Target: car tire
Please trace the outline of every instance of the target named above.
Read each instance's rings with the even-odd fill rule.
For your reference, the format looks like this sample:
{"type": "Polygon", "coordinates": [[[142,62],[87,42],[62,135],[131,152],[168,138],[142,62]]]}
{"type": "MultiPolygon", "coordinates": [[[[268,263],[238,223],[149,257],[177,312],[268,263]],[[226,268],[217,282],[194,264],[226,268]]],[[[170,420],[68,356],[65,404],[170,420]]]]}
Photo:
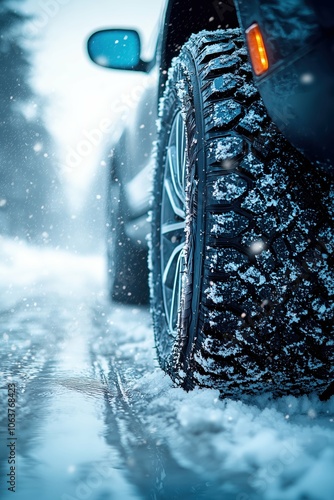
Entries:
{"type": "Polygon", "coordinates": [[[112,179],[109,184],[107,210],[107,255],[108,277],[107,285],[110,297],[114,301],[126,304],[134,304],[141,305],[149,303],[148,273],[147,262],[148,257],[146,248],[142,242],[139,244],[130,239],[127,235],[125,229],[128,218],[128,212],[126,206],[126,201],[122,184],[117,180],[112,179]]]}
{"type": "Polygon", "coordinates": [[[187,390],[199,385],[219,389],[224,396],[239,397],[246,393],[301,394],[316,390],[320,394],[332,387],[334,350],[333,331],[333,182],[290,146],[271,121],[256,89],[240,29],[194,34],[173,61],[159,109],[159,126],[153,191],[150,263],[150,284],[155,340],[160,366],[179,384],[187,390]]]}

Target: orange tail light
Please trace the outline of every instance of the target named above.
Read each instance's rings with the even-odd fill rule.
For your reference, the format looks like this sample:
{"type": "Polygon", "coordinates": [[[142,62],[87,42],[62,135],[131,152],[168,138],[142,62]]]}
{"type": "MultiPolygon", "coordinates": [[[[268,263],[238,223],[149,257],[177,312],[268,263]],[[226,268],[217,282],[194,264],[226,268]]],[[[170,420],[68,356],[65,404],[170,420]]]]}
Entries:
{"type": "Polygon", "coordinates": [[[269,67],[267,54],[266,51],[261,31],[258,24],[254,23],[246,30],[246,34],[249,50],[250,56],[254,71],[256,75],[260,75],[264,73],[269,67]]]}

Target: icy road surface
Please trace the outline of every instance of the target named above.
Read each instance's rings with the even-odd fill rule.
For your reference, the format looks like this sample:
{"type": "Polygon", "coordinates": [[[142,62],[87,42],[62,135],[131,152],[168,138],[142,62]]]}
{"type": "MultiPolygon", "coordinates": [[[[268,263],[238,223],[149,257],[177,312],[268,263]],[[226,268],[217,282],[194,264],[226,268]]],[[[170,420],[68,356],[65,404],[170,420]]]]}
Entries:
{"type": "Polygon", "coordinates": [[[108,303],[105,296],[104,261],[99,257],[84,257],[53,250],[39,249],[0,239],[0,289],[1,293],[0,334],[1,413],[0,418],[0,499],[31,500],[187,499],[256,500],[334,500],[334,400],[321,404],[316,397],[287,397],[272,401],[269,395],[247,401],[219,400],[218,393],[211,390],[196,390],[191,393],[173,387],[169,378],[162,373],[155,360],[149,311],[145,308],[125,307],[108,303]],[[8,454],[7,383],[15,383],[17,392],[16,421],[15,494],[7,490],[8,454]]]}

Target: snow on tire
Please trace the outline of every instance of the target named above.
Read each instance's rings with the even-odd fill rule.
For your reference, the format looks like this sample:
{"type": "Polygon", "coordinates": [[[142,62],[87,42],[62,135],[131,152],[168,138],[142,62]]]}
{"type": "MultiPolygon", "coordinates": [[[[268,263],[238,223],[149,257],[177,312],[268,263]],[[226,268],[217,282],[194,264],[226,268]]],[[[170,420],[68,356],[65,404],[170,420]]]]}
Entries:
{"type": "Polygon", "coordinates": [[[243,41],[239,29],[194,34],[173,61],[165,91],[160,103],[159,130],[152,213],[151,272],[151,300],[157,353],[162,368],[187,390],[197,385],[217,388],[226,396],[238,397],[242,394],[270,391],[275,395],[306,393],[316,389],[319,394],[327,390],[333,380],[333,258],[332,179],[328,178],[290,146],[270,120],[254,84],[243,41]]]}

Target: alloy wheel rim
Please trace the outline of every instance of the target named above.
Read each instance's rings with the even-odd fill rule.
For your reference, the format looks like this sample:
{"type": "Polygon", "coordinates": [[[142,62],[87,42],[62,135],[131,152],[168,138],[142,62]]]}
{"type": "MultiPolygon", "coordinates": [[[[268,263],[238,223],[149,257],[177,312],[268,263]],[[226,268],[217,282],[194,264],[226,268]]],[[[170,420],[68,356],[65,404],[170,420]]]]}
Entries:
{"type": "Polygon", "coordinates": [[[177,331],[178,315],[180,309],[182,289],[182,275],[185,263],[184,255],[186,210],[186,163],[187,159],[186,148],[186,131],[184,122],[180,110],[174,117],[171,128],[166,153],[162,195],[160,248],[161,254],[161,268],[164,310],[169,331],[175,336],[177,331]]]}

